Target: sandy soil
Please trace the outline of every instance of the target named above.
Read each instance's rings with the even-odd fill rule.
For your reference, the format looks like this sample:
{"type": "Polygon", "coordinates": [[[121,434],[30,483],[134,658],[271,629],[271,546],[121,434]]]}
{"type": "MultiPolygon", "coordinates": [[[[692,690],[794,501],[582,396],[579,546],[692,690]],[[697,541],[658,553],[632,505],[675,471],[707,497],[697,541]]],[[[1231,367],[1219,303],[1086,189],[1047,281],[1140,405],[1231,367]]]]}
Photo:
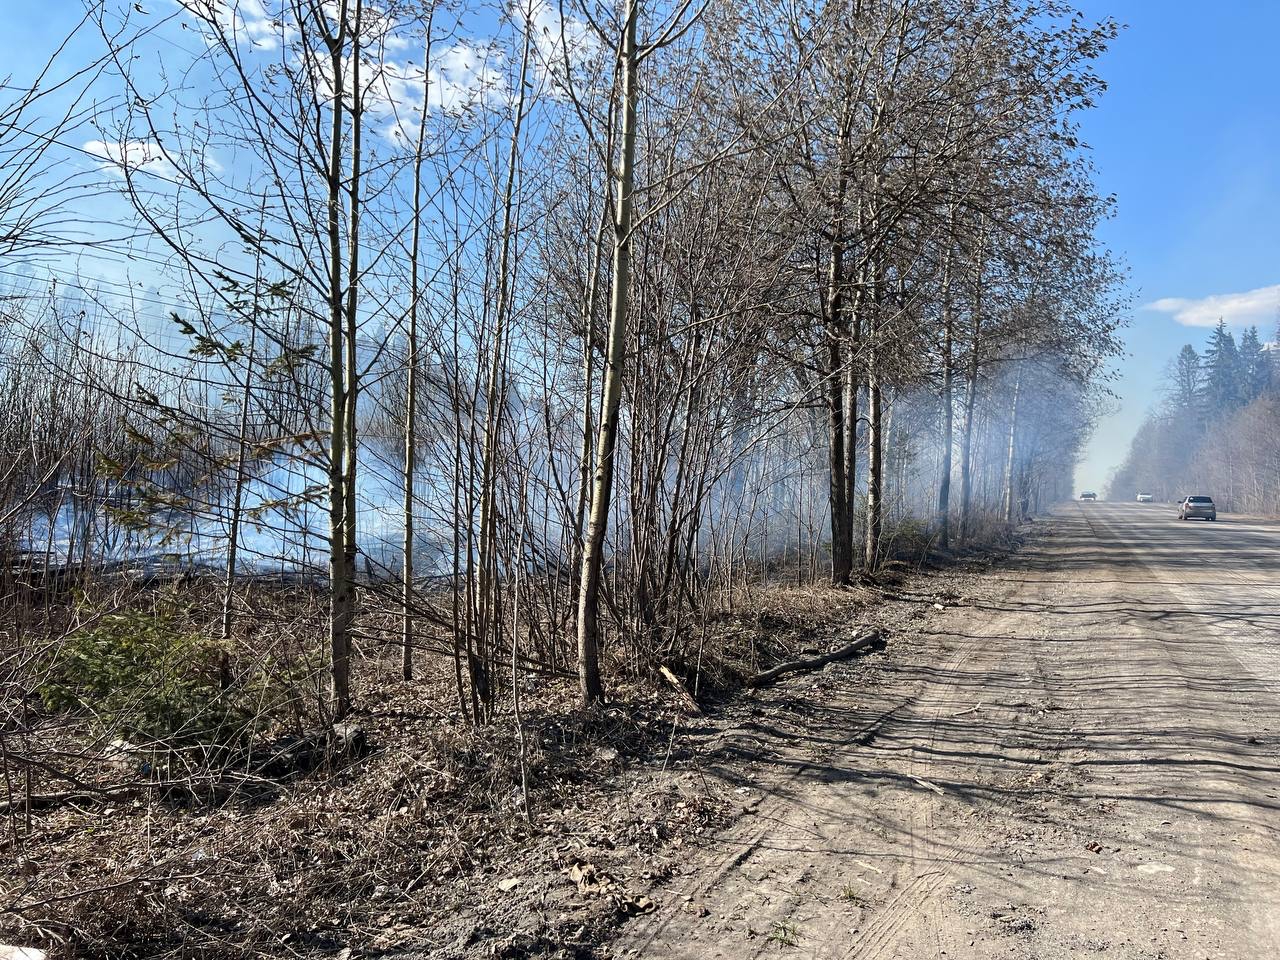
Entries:
{"type": "Polygon", "coordinates": [[[1073,503],[1037,524],[1027,547],[989,573],[951,576],[954,602],[916,604],[923,613],[898,628],[887,654],[784,683],[790,697],[748,706],[714,735],[723,749],[715,771],[741,799],[745,813],[713,841],[685,854],[673,878],[653,890],[656,912],[626,921],[608,952],[616,956],[882,958],[1262,958],[1280,955],[1280,529],[1245,521],[1178,522],[1168,505],[1118,505],[1073,503]]]}

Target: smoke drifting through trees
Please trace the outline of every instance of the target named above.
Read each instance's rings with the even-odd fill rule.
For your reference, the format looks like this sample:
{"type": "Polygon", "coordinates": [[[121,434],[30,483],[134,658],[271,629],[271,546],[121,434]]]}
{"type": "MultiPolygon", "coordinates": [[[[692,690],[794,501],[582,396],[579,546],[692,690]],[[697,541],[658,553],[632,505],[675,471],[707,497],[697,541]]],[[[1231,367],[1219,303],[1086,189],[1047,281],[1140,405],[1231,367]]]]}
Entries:
{"type": "Polygon", "coordinates": [[[1280,515],[1280,352],[1275,343],[1264,344],[1256,328],[1245,329],[1238,338],[1220,320],[1201,356],[1191,345],[1184,345],[1166,375],[1166,399],[1148,414],[1132,441],[1129,453],[1110,483],[1110,497],[1125,500],[1140,492],[1150,492],[1162,500],[1177,500],[1186,495],[1209,494],[1221,510],[1280,515]]]}
{"type": "MultiPolygon", "coordinates": [[[[850,581],[894,559],[968,543],[1063,496],[1092,423],[1119,313],[1117,269],[1093,237],[1108,204],[1096,194],[1073,120],[1103,89],[1091,66],[1116,29],[1084,22],[1063,5],[1012,0],[869,0],[801,5],[631,2],[621,6],[527,3],[482,12],[426,3],[299,0],[262,6],[188,0],[174,13],[91,6],[116,106],[94,118],[110,182],[127,196],[138,234],[166,253],[155,277],[166,307],[105,296],[85,310],[25,285],[4,298],[4,519],[11,570],[33,558],[90,580],[103,562],[166,550],[203,559],[228,587],[208,614],[224,647],[225,696],[258,674],[272,638],[238,623],[240,580],[255,571],[288,569],[325,593],[327,694],[304,709],[337,720],[364,696],[358,665],[396,650],[404,677],[443,656],[463,715],[485,723],[511,703],[511,669],[578,673],[585,701],[599,700],[615,680],[671,665],[697,673],[693,626],[769,582],[850,581]]],[[[65,622],[13,662],[46,664],[65,622]]]]}

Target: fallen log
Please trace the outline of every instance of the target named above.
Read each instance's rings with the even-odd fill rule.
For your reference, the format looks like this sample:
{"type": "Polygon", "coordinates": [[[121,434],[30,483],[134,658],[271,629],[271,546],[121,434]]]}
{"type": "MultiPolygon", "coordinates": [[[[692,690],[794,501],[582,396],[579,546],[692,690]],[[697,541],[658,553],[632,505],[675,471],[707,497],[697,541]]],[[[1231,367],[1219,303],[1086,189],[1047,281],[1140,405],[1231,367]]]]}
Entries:
{"type": "Polygon", "coordinates": [[[879,631],[872,631],[829,653],[810,658],[785,662],[748,679],[746,686],[750,688],[758,688],[769,684],[783,676],[792,673],[816,670],[830,663],[846,659],[864,650],[883,646],[884,641],[879,631]]]}
{"type": "Polygon", "coordinates": [[[697,715],[702,714],[702,709],[690,692],[675,674],[667,666],[659,664],[658,669],[660,674],[666,681],[677,695],[688,712],[697,715]]]}

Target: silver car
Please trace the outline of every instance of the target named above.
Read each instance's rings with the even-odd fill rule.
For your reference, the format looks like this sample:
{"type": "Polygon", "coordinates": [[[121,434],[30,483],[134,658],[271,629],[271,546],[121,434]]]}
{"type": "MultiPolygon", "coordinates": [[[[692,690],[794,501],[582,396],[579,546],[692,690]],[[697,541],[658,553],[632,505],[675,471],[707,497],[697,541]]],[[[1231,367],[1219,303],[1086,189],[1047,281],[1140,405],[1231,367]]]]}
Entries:
{"type": "Polygon", "coordinates": [[[1185,520],[1199,518],[1211,521],[1216,521],[1216,506],[1211,497],[1199,495],[1185,497],[1179,504],[1179,520],[1185,520]]]}
{"type": "Polygon", "coordinates": [[[1136,496],[1136,502],[1141,503],[1152,503],[1154,498],[1152,493],[1140,492],[1136,496]]]}

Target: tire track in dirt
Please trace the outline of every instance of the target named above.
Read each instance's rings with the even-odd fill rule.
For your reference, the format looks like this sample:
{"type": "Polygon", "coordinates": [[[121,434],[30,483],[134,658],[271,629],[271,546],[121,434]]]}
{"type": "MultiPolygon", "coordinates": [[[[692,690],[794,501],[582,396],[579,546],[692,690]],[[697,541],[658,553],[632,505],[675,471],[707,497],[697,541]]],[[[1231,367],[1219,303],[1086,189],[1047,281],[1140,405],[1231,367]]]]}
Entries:
{"type": "MultiPolygon", "coordinates": [[[[1004,630],[1012,613],[989,620],[981,630],[961,640],[940,663],[927,663],[934,675],[851,734],[830,762],[836,768],[857,773],[851,795],[844,782],[815,776],[822,768],[810,762],[798,764],[759,807],[750,829],[736,828],[723,840],[739,848],[683,883],[672,884],[663,891],[665,901],[716,902],[720,917],[731,917],[741,898],[751,896],[755,881],[746,874],[753,861],[764,879],[809,851],[796,848],[797,823],[813,810],[826,810],[825,824],[812,823],[813,835],[822,845],[781,901],[773,900],[772,889],[762,895],[773,909],[757,918],[773,922],[773,932],[799,930],[798,913],[822,898],[801,888],[816,881],[836,888],[853,862],[884,873],[840,847],[833,833],[852,843],[856,854],[872,856],[879,838],[848,829],[864,816],[866,796],[856,788],[881,777],[894,784],[890,792],[907,807],[906,819],[892,822],[910,842],[905,857],[892,847],[877,855],[907,868],[930,863],[903,885],[879,890],[875,905],[859,911],[851,943],[850,925],[842,922],[829,895],[825,916],[811,917],[802,931],[808,956],[876,960],[886,956],[926,905],[936,901],[954,863],[972,858],[983,846],[982,818],[972,804],[958,831],[947,830],[938,836],[936,817],[950,801],[945,790],[928,781],[944,727],[962,708],[958,684],[984,647],[984,640],[1004,630]],[[877,735],[911,744],[905,778],[896,752],[876,749],[877,735]]],[[[750,932],[728,930],[709,942],[698,937],[703,920],[692,911],[666,909],[663,914],[633,925],[626,940],[637,957],[757,957],[772,945],[759,929],[753,943],[750,932]]],[[[998,593],[1006,600],[1015,587],[1005,583],[998,593]]],[[[994,716],[1001,709],[991,704],[982,710],[994,716]]]]}
{"type": "MultiPolygon", "coordinates": [[[[786,775],[769,783],[767,796],[721,839],[720,843],[736,848],[730,854],[708,864],[696,873],[663,887],[662,898],[669,905],[684,900],[687,904],[704,900],[742,870],[763,848],[777,859],[790,860],[781,845],[769,845],[770,837],[790,827],[784,811],[798,806],[813,789],[812,784],[794,789],[804,776],[822,769],[818,764],[807,760],[797,762],[786,775]]],[[[664,946],[670,943],[684,944],[689,942],[688,932],[702,920],[694,914],[668,906],[666,910],[651,917],[634,921],[628,929],[626,938],[635,956],[700,956],[704,954],[687,954],[664,946]]],[[[856,746],[871,742],[902,710],[909,709],[913,696],[897,698],[848,735],[848,745],[856,746]]],[[[770,940],[761,936],[753,949],[738,944],[732,955],[756,957],[768,947],[770,940]]],[[[796,903],[777,921],[782,923],[793,914],[796,903]]]]}
{"type": "MultiPolygon", "coordinates": [[[[915,805],[911,828],[911,863],[935,863],[934,868],[918,874],[872,915],[872,922],[842,955],[842,960],[880,960],[899,944],[902,936],[930,904],[936,917],[941,915],[940,893],[951,876],[951,867],[974,856],[984,846],[985,832],[981,823],[981,811],[991,803],[988,799],[969,806],[966,821],[958,833],[949,834],[939,829],[938,816],[947,801],[945,789],[932,785],[944,793],[934,802],[915,805]],[[945,836],[945,854],[937,849],[944,844],[941,836],[945,836]]],[[[973,664],[976,656],[986,651],[982,640],[1007,634],[1010,620],[1019,614],[1006,613],[986,623],[975,636],[967,637],[947,661],[941,673],[949,679],[932,688],[929,705],[923,700],[915,706],[928,711],[927,757],[936,756],[942,725],[967,707],[953,698],[962,669],[973,664]]],[[[928,789],[932,760],[921,763],[914,748],[908,775],[928,789]]],[[[1000,598],[1007,602],[1014,592],[1013,584],[1007,584],[1000,598]]],[[[989,716],[1001,710],[997,704],[984,706],[989,716]]],[[[935,922],[932,928],[941,929],[941,923],[935,922]]]]}
{"type": "MultiPolygon", "coordinates": [[[[924,905],[933,899],[947,878],[945,864],[975,852],[978,845],[978,831],[971,821],[970,826],[956,838],[951,852],[935,869],[919,874],[873,914],[873,921],[868,931],[862,933],[842,956],[849,959],[879,960],[890,947],[894,946],[906,926],[924,905]]],[[[935,856],[922,856],[921,848],[925,850],[934,845],[926,838],[933,836],[934,810],[936,803],[930,803],[927,809],[918,808],[911,829],[911,863],[926,860],[938,862],[935,856]]],[[[975,641],[968,641],[960,653],[947,664],[946,672],[953,675],[957,669],[972,660],[975,641]]],[[[936,748],[942,705],[939,701],[931,712],[929,723],[929,742],[930,754],[936,748]]],[[[921,773],[929,772],[927,763],[921,771],[919,762],[913,759],[911,767],[921,773]]],[[[952,689],[955,683],[948,683],[944,689],[952,689]]]]}

